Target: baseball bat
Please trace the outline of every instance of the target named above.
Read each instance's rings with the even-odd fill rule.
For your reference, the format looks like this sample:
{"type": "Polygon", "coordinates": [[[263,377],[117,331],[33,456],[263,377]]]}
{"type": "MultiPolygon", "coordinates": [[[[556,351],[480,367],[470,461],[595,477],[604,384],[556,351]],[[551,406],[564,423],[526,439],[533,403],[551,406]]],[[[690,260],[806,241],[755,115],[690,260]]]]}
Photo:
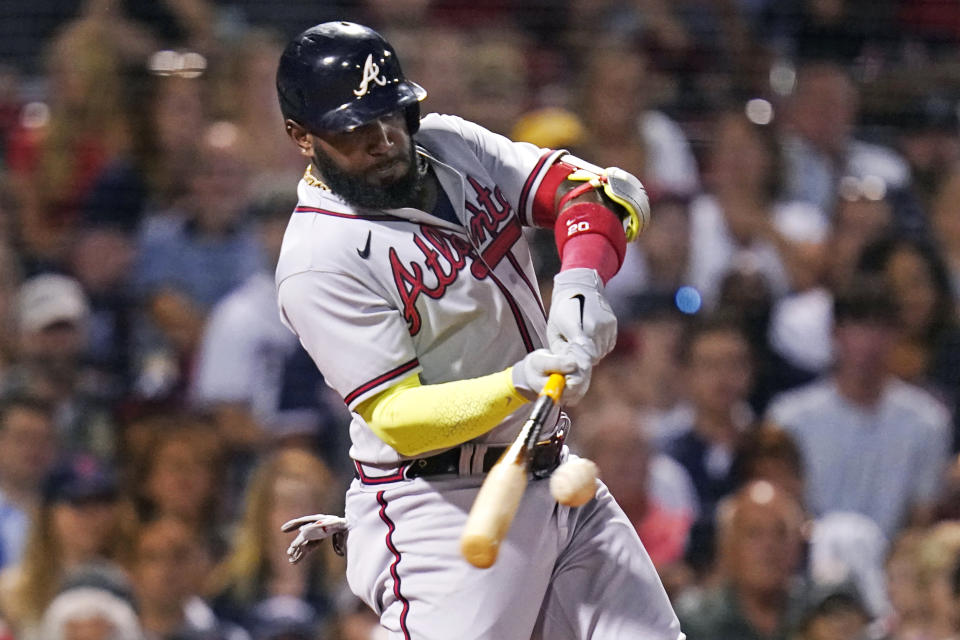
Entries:
{"type": "Polygon", "coordinates": [[[496,561],[500,544],[505,537],[515,515],[528,481],[528,471],[533,449],[538,441],[545,422],[553,407],[558,403],[565,384],[564,376],[560,374],[551,374],[540,393],[529,418],[514,441],[488,473],[476,497],[461,536],[461,553],[469,563],[478,568],[489,568],[496,561]]]}

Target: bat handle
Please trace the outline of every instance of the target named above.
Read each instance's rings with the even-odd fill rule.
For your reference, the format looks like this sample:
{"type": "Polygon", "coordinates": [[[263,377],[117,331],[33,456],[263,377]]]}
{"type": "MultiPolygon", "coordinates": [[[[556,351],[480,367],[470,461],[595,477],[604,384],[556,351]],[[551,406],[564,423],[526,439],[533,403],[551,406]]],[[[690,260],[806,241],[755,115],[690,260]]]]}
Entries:
{"type": "Polygon", "coordinates": [[[554,403],[559,403],[562,394],[565,386],[565,378],[562,374],[554,373],[549,376],[544,386],[539,395],[550,397],[554,403]]]}

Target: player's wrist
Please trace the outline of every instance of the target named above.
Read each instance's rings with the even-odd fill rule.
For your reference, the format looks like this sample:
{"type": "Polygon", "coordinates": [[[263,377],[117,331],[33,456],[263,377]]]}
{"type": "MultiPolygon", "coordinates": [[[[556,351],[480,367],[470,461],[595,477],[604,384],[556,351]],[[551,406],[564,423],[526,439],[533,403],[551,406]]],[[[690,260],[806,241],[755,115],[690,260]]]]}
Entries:
{"type": "Polygon", "coordinates": [[[597,270],[604,282],[608,281],[619,269],[625,259],[626,247],[626,239],[620,222],[610,210],[599,204],[593,203],[577,203],[562,209],[554,229],[555,239],[560,257],[562,270],[581,267],[591,267],[597,270]]]}
{"type": "Polygon", "coordinates": [[[561,270],[553,277],[554,290],[558,291],[568,287],[588,287],[603,292],[605,287],[602,278],[597,269],[591,266],[577,266],[561,270]]]}
{"type": "Polygon", "coordinates": [[[528,397],[520,385],[522,384],[518,378],[519,374],[516,367],[508,367],[502,372],[505,374],[510,397],[523,402],[529,402],[531,398],[528,397]]]}
{"type": "Polygon", "coordinates": [[[613,246],[606,237],[596,234],[577,236],[566,243],[560,269],[561,273],[576,269],[587,269],[596,273],[603,283],[608,282],[619,270],[621,263],[613,246]]]}

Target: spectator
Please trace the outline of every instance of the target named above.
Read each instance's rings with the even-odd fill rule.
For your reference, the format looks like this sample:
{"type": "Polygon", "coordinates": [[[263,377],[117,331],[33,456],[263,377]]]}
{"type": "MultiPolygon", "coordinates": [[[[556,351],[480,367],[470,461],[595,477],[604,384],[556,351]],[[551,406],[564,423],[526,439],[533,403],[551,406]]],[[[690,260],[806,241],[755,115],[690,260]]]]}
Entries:
{"type": "Polygon", "coordinates": [[[797,71],[795,91],[790,101],[788,130],[785,140],[786,192],[789,198],[808,202],[831,214],[836,198],[838,182],[843,175],[860,179],[872,177],[883,183],[887,190],[901,189],[909,185],[909,170],[905,161],[890,149],[858,140],[854,137],[859,101],[858,91],[845,70],[838,64],[825,61],[811,61],[803,64],[797,71]]]}
{"type": "Polygon", "coordinates": [[[797,440],[807,465],[807,505],[817,516],[831,511],[854,511],[872,518],[890,539],[906,523],[929,521],[949,450],[949,417],[945,408],[929,394],[890,375],[887,363],[895,340],[894,326],[896,310],[888,289],[878,280],[862,279],[837,295],[834,304],[835,367],[832,374],[773,400],[768,412],[770,420],[786,429],[797,440]]]}
{"type": "Polygon", "coordinates": [[[203,135],[208,110],[205,100],[203,74],[193,78],[197,71],[173,72],[155,67],[157,63],[139,61],[125,71],[124,114],[129,119],[133,139],[129,150],[116,158],[98,175],[83,208],[83,225],[87,230],[119,232],[127,239],[135,233],[148,214],[173,208],[185,195],[198,145],[203,135]]]}
{"type": "Polygon", "coordinates": [[[116,476],[90,456],[75,456],[54,469],[45,480],[42,501],[33,520],[21,563],[0,574],[0,606],[7,615],[20,640],[46,640],[39,627],[43,612],[55,596],[62,581],[76,571],[95,563],[118,563],[128,550],[130,515],[120,500],[116,476]]]}
{"type": "Polygon", "coordinates": [[[105,228],[85,228],[78,231],[69,259],[71,270],[88,296],[89,309],[84,358],[85,364],[111,384],[113,394],[116,398],[129,392],[134,308],[127,281],[134,259],[134,248],[128,237],[119,230],[105,228]]]}
{"type": "Polygon", "coordinates": [[[47,99],[37,117],[21,118],[23,126],[12,133],[6,159],[23,208],[20,231],[26,255],[33,264],[50,267],[62,260],[79,217],[81,206],[97,175],[110,160],[128,147],[126,124],[119,120],[122,82],[121,70],[126,56],[112,29],[111,21],[85,16],[66,25],[48,45],[46,53],[47,77],[50,83],[47,99]]]}
{"type": "Polygon", "coordinates": [[[769,340],[774,351],[794,367],[815,374],[825,374],[833,361],[832,310],[834,292],[848,286],[856,272],[861,253],[868,244],[883,237],[893,229],[893,212],[885,186],[874,177],[861,180],[852,176],[847,176],[840,180],[832,230],[826,243],[825,258],[817,285],[781,299],[775,303],[770,323],[769,340]]]}
{"type": "Polygon", "coordinates": [[[249,640],[249,636],[240,628],[218,620],[208,605],[201,597],[203,583],[211,567],[210,553],[201,534],[173,517],[164,517],[144,525],[138,534],[130,569],[140,609],[141,622],[148,640],[249,640]]]}
{"type": "Polygon", "coordinates": [[[730,270],[722,280],[717,305],[717,312],[730,315],[738,319],[752,350],[754,375],[749,401],[752,409],[759,415],[764,411],[771,398],[778,393],[814,380],[815,375],[793,365],[772,348],[769,342],[772,312],[775,304],[770,287],[762,272],[747,264],[741,264],[730,270]]]}
{"type": "Polygon", "coordinates": [[[852,585],[840,584],[814,587],[808,597],[799,625],[799,631],[794,640],[852,640],[866,637],[871,616],[859,594],[852,585]]]}
{"type": "Polygon", "coordinates": [[[944,476],[935,515],[936,520],[960,520],[960,456],[953,455],[944,476]]]}
{"type": "Polygon", "coordinates": [[[314,553],[304,562],[292,566],[285,553],[290,537],[280,532],[282,523],[306,513],[332,513],[340,510],[342,488],[325,465],[315,456],[303,449],[290,448],[278,451],[265,458],[254,474],[249,487],[241,526],[234,538],[235,542],[229,555],[214,573],[211,582],[215,609],[220,616],[239,622],[249,628],[256,627],[255,605],[277,598],[297,599],[312,611],[315,631],[330,615],[332,610],[332,596],[342,577],[343,563],[334,553],[332,544],[325,545],[324,553],[314,553]]]}
{"type": "Polygon", "coordinates": [[[822,586],[846,582],[855,589],[862,606],[871,620],[886,617],[889,613],[890,607],[885,588],[884,567],[889,545],[888,540],[875,522],[865,515],[852,512],[831,512],[813,521],[809,529],[808,574],[814,583],[822,586]]]}
{"type": "Polygon", "coordinates": [[[920,576],[920,550],[926,530],[916,528],[904,530],[893,542],[886,563],[886,589],[891,605],[890,613],[882,622],[882,627],[893,640],[919,640],[927,637],[925,627],[929,617],[929,604],[926,598],[920,576]]]}
{"type": "Polygon", "coordinates": [[[580,419],[576,435],[581,453],[597,464],[606,484],[633,524],[655,566],[662,576],[681,561],[697,507],[693,486],[686,473],[668,458],[666,464],[672,466],[673,486],[668,488],[654,479],[657,464],[662,469],[665,463],[652,451],[642,424],[637,420],[636,413],[624,405],[615,405],[598,414],[592,413],[580,419]]]}
{"type": "Polygon", "coordinates": [[[253,235],[247,228],[245,214],[248,203],[248,163],[241,153],[239,131],[233,123],[219,122],[209,126],[202,136],[195,170],[182,203],[183,209],[176,209],[156,216],[145,225],[141,235],[141,259],[138,269],[137,283],[154,307],[162,305],[162,297],[167,290],[174,291],[204,312],[261,266],[262,257],[253,235]]]}
{"type": "Polygon", "coordinates": [[[950,578],[950,593],[952,600],[952,614],[951,618],[952,628],[952,637],[956,637],[960,630],[960,562],[956,557],[950,578]]]}
{"type": "Polygon", "coordinates": [[[41,502],[42,482],[49,471],[58,452],[57,440],[51,407],[42,401],[26,396],[12,396],[0,402],[0,569],[19,563],[28,532],[30,519],[41,502]]]}
{"type": "Polygon", "coordinates": [[[645,76],[646,60],[630,45],[613,43],[595,43],[587,51],[581,69],[582,81],[578,83],[579,89],[577,112],[583,114],[588,133],[581,148],[585,156],[604,166],[618,166],[645,179],[646,161],[645,142],[638,125],[644,106],[645,93],[642,87],[645,76]]]}
{"type": "Polygon", "coordinates": [[[715,509],[719,501],[733,489],[731,470],[734,452],[743,433],[752,424],[754,417],[746,401],[751,384],[751,361],[750,346],[739,325],[729,317],[713,316],[692,324],[682,343],[682,359],[689,398],[693,409],[693,419],[686,429],[666,444],[664,451],[678,461],[690,474],[700,502],[700,516],[694,529],[690,550],[696,556],[690,558],[695,568],[703,569],[710,559],[709,549],[713,534],[715,509]]]}
{"type": "Polygon", "coordinates": [[[693,200],[690,212],[690,278],[710,307],[716,303],[722,278],[735,266],[743,265],[762,274],[776,299],[793,290],[803,290],[815,283],[821,245],[826,238],[828,226],[827,219],[820,209],[807,203],[782,197],[782,163],[779,146],[769,119],[772,115],[755,113],[748,109],[723,111],[716,119],[707,162],[708,193],[693,200]]]}
{"type": "Polygon", "coordinates": [[[898,146],[910,167],[914,194],[925,211],[929,211],[936,195],[953,169],[960,161],[960,140],[957,135],[960,130],[956,99],[925,86],[921,91],[911,90],[902,102],[898,132],[898,146]]]}
{"type": "Polygon", "coordinates": [[[942,248],[950,277],[951,289],[955,303],[960,297],[960,216],[956,216],[956,204],[960,199],[960,169],[956,168],[945,176],[942,183],[937,191],[930,208],[930,218],[933,235],[942,248]]]}
{"type": "MultiPolygon", "coordinates": [[[[956,418],[958,397],[960,393],[960,371],[956,365],[960,360],[960,329],[957,324],[955,306],[947,269],[935,245],[921,237],[890,235],[867,246],[861,256],[859,265],[860,270],[878,275],[886,279],[896,299],[898,314],[898,338],[891,357],[891,372],[899,378],[922,387],[943,401],[956,418]]],[[[955,434],[954,443],[960,442],[955,434]]]]}
{"type": "Polygon", "coordinates": [[[145,521],[168,517],[181,520],[195,532],[204,536],[205,544],[212,544],[217,552],[221,551],[220,528],[224,514],[221,505],[230,503],[229,486],[223,482],[224,473],[221,443],[209,421],[199,416],[188,414],[162,414],[138,420],[128,428],[128,458],[130,465],[126,475],[132,480],[132,491],[140,518],[145,521]]]}
{"type": "MultiPolygon", "coordinates": [[[[340,459],[340,417],[322,400],[328,391],[317,369],[292,333],[281,322],[276,309],[276,289],[272,272],[264,266],[215,306],[211,312],[198,354],[196,368],[192,378],[191,394],[196,405],[212,413],[224,444],[236,453],[249,455],[261,447],[281,440],[300,439],[311,445],[317,442],[326,459],[340,459]]],[[[276,264],[287,222],[296,205],[296,199],[273,192],[259,199],[251,210],[268,265],[276,264]]]]}
{"type": "MultiPolygon", "coordinates": [[[[660,451],[670,439],[688,428],[693,419],[693,411],[685,395],[684,364],[680,361],[681,343],[684,338],[685,316],[677,309],[674,296],[665,294],[650,294],[631,298],[626,321],[621,321],[620,338],[632,347],[625,370],[616,373],[616,378],[609,386],[617,397],[630,401],[643,416],[655,448],[660,451]],[[632,392],[626,396],[621,392],[625,385],[632,392]]],[[[605,360],[595,372],[605,376],[605,360]]]]}
{"type": "Polygon", "coordinates": [[[583,153],[600,164],[617,166],[641,176],[647,186],[655,191],[691,195],[700,188],[697,166],[685,134],[678,124],[665,113],[655,108],[650,97],[653,91],[647,59],[634,47],[617,40],[602,42],[591,40],[581,70],[579,113],[583,115],[589,131],[583,145],[583,153]]]}
{"type": "MultiPolygon", "coordinates": [[[[431,22],[421,22],[412,24],[394,23],[388,28],[380,31],[391,42],[403,61],[403,69],[406,77],[430,77],[429,110],[439,113],[460,113],[468,98],[467,79],[464,72],[465,60],[471,55],[470,36],[465,30],[431,22]],[[447,54],[439,57],[432,54],[431,48],[422,47],[422,42],[432,42],[435,50],[442,50],[447,54]]],[[[395,11],[402,8],[407,17],[421,12],[416,8],[412,12],[402,3],[379,0],[377,4],[395,11]]],[[[359,19],[360,24],[371,24],[359,19]]],[[[418,5],[423,0],[414,0],[418,5]]]]}
{"type": "Polygon", "coordinates": [[[529,54],[530,44],[522,32],[510,23],[504,23],[496,27],[467,31],[466,50],[471,53],[463,58],[460,73],[464,75],[465,89],[460,114],[464,118],[503,135],[509,134],[529,103],[530,84],[529,69],[526,58],[529,54]]]}
{"type": "Polygon", "coordinates": [[[251,28],[224,42],[221,54],[213,68],[212,84],[216,90],[217,115],[237,123],[241,131],[240,140],[245,155],[251,163],[256,189],[270,189],[282,181],[296,183],[304,169],[303,158],[291,149],[281,127],[267,126],[267,123],[281,123],[283,120],[276,97],[275,83],[276,63],[282,53],[286,36],[282,40],[276,33],[260,28],[251,28]],[[218,68],[222,77],[216,78],[218,68]]]}
{"type": "MultiPolygon", "coordinates": [[[[879,617],[888,614],[888,605],[884,585],[884,555],[887,550],[887,540],[876,524],[864,515],[847,512],[832,512],[821,518],[807,523],[804,534],[810,539],[807,553],[808,575],[816,584],[828,586],[843,582],[854,587],[871,617],[879,617]]],[[[785,430],[769,425],[764,425],[744,435],[741,441],[734,463],[733,474],[739,487],[748,482],[764,480],[785,491],[801,506],[805,503],[804,468],[801,452],[792,437],[785,430]]]]}
{"type": "Polygon", "coordinates": [[[955,569],[960,562],[960,521],[946,521],[937,524],[926,531],[918,549],[919,575],[922,596],[926,605],[926,617],[924,623],[924,631],[928,638],[952,638],[960,625],[960,611],[955,593],[953,580],[955,569]]]}
{"type": "Polygon", "coordinates": [[[129,392],[131,386],[137,317],[133,270],[137,257],[136,234],[143,220],[152,211],[170,209],[183,197],[188,179],[192,176],[197,147],[205,122],[205,107],[202,95],[202,81],[182,72],[164,76],[159,69],[148,70],[142,60],[125,72],[124,117],[131,123],[131,148],[118,156],[99,173],[83,206],[82,224],[75,235],[69,255],[69,266],[90,297],[90,358],[96,365],[112,372],[123,381],[123,393],[129,392]]]}
{"type": "Polygon", "coordinates": [[[141,393],[156,396],[170,395],[177,397],[185,383],[179,371],[187,364],[200,338],[206,314],[215,303],[262,267],[262,258],[257,240],[246,226],[245,214],[249,183],[248,160],[243,156],[237,127],[231,123],[219,122],[210,126],[203,136],[195,169],[183,202],[183,207],[155,216],[144,225],[140,238],[139,261],[136,270],[135,285],[143,297],[143,307],[156,334],[143,338],[144,359],[154,352],[166,352],[175,364],[175,374],[153,387],[141,384],[141,393]]]}
{"type": "Polygon", "coordinates": [[[786,640],[803,599],[803,590],[792,581],[800,565],[802,548],[801,526],[803,522],[802,511],[792,497],[764,480],[746,485],[723,504],[718,514],[719,585],[677,605],[682,627],[689,640],[786,640]]]}
{"type": "Polygon", "coordinates": [[[91,453],[105,459],[111,459],[115,452],[115,432],[111,413],[117,390],[108,376],[84,363],[88,340],[89,304],[78,282],[66,275],[42,274],[25,281],[19,290],[17,304],[18,328],[18,359],[15,365],[4,374],[3,387],[9,392],[33,395],[52,404],[59,438],[66,450],[91,453]]]}
{"type": "Polygon", "coordinates": [[[43,640],[144,640],[130,590],[127,586],[125,576],[106,571],[100,568],[92,567],[79,571],[68,579],[44,613],[42,625],[43,640]]]}
{"type": "Polygon", "coordinates": [[[739,441],[731,470],[731,475],[737,488],[751,482],[761,480],[769,482],[789,494],[800,505],[804,505],[804,466],[801,452],[793,438],[784,430],[772,425],[763,425],[744,434],[739,441]]]}

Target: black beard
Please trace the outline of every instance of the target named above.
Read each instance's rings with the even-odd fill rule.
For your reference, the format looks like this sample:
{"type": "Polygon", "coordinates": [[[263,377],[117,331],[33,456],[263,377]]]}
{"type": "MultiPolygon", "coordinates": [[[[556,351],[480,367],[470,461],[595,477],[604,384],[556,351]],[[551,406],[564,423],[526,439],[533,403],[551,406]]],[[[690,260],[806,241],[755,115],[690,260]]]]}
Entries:
{"type": "Polygon", "coordinates": [[[384,185],[371,185],[363,175],[345,171],[337,166],[324,154],[317,149],[314,154],[314,163],[325,184],[337,195],[353,207],[369,209],[393,209],[410,206],[415,202],[415,198],[422,185],[422,176],[419,170],[419,157],[416,153],[415,146],[411,143],[408,161],[408,168],[406,172],[391,183],[384,185]]]}

